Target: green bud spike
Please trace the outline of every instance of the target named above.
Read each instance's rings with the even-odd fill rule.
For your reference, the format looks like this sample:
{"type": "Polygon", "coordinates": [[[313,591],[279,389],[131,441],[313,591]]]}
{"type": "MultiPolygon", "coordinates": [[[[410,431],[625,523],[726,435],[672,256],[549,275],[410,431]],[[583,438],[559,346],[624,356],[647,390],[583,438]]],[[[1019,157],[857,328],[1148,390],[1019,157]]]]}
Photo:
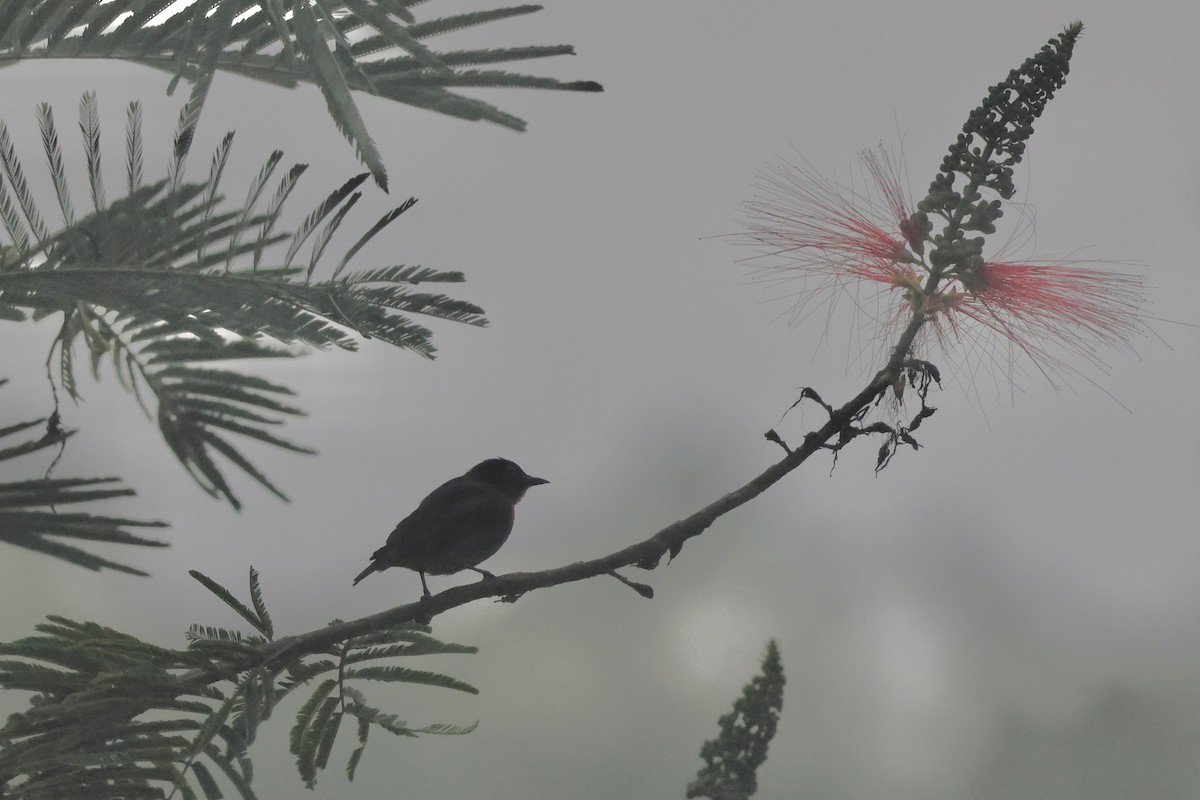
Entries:
{"type": "Polygon", "coordinates": [[[941,170],[931,183],[927,197],[917,204],[920,212],[942,216],[947,222],[944,231],[933,239],[935,247],[930,257],[932,265],[943,267],[941,274],[953,275],[966,265],[962,257],[975,254],[972,247],[964,250],[963,231],[991,234],[1002,213],[999,200],[982,201],[978,190],[986,187],[1004,199],[1010,199],[1016,191],[1012,181],[1013,167],[1022,161],[1026,140],[1033,134],[1033,124],[1057,90],[1064,85],[1074,45],[1084,26],[1076,21],[1015,70],[1002,82],[991,87],[982,104],[973,111],[942,163],[941,170]],[[959,192],[954,188],[959,175],[966,179],[966,184],[959,192]]]}

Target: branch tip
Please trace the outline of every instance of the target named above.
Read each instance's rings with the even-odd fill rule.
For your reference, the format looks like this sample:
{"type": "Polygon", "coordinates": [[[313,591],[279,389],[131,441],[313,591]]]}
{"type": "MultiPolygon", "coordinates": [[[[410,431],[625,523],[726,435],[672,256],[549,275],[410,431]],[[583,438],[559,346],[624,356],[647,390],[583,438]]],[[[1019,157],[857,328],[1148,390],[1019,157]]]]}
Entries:
{"type": "Polygon", "coordinates": [[[791,454],[792,450],[774,429],[771,429],[764,434],[764,437],[769,441],[779,444],[784,449],[787,454],[791,454]]]}
{"type": "Polygon", "coordinates": [[[614,570],[606,573],[631,588],[641,596],[648,599],[653,599],[654,595],[653,588],[645,584],[629,580],[614,570]]]}

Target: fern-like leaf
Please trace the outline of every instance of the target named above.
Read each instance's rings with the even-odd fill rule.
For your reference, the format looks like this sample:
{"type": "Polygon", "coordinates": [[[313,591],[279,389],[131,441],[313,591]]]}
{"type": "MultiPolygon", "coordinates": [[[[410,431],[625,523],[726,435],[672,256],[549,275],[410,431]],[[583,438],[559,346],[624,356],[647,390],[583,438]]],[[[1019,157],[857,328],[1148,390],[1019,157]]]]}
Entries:
{"type": "MultiPolygon", "coordinates": [[[[357,739],[346,768],[350,778],[363,757],[371,726],[404,737],[468,733],[476,727],[437,723],[416,727],[370,704],[362,692],[348,683],[354,670],[346,670],[346,655],[368,650],[377,658],[389,657],[377,649],[407,644],[420,646],[411,652],[466,652],[471,649],[436,641],[426,625],[401,625],[330,645],[336,661],[303,651],[284,658],[261,637],[203,625],[191,626],[185,651],[160,647],[99,624],[53,616],[37,626],[37,635],[0,645],[0,688],[35,693],[28,707],[0,726],[0,793],[18,798],[109,797],[117,790],[122,797],[215,797],[231,786],[244,799],[254,800],[249,745],[280,699],[318,675],[328,675],[308,693],[289,732],[289,745],[304,783],[312,787],[329,762],[347,715],[355,724],[357,739]]],[[[266,616],[256,572],[250,572],[253,611],[222,587],[197,573],[192,574],[251,623],[266,616]]],[[[447,680],[418,679],[419,684],[452,685],[447,680]]],[[[393,670],[388,680],[401,679],[404,670],[393,670]]]]}
{"type": "Polygon", "coordinates": [[[107,203],[101,168],[100,151],[100,127],[98,103],[95,92],[86,92],[81,99],[79,112],[81,133],[83,137],[85,155],[87,162],[89,184],[94,209],[99,210],[105,207],[107,203]]]}
{"type": "Polygon", "coordinates": [[[327,216],[332,213],[349,198],[368,176],[367,172],[355,176],[334,191],[308,215],[298,228],[293,238],[283,262],[284,268],[288,268],[297,252],[306,240],[327,216]]]}
{"type": "Polygon", "coordinates": [[[311,62],[319,81],[319,87],[326,101],[327,108],[336,126],[355,147],[357,155],[370,170],[381,189],[387,191],[387,178],[381,155],[369,134],[350,93],[350,86],[338,61],[330,51],[322,29],[328,27],[328,20],[318,20],[312,5],[305,3],[296,7],[293,14],[294,32],[298,42],[311,62]]]}
{"type": "MultiPolygon", "coordinates": [[[[102,501],[134,494],[133,490],[120,486],[117,478],[39,478],[0,484],[0,541],[67,561],[81,567],[94,570],[109,569],[136,575],[147,575],[142,571],[96,555],[76,545],[92,542],[162,548],[167,543],[134,534],[131,529],[164,528],[167,523],[98,515],[88,512],[69,512],[62,510],[65,506],[102,501]]],[[[0,427],[0,439],[13,437],[41,426],[46,426],[43,436],[0,448],[0,461],[11,460],[46,448],[61,445],[72,433],[42,419],[0,427]]]]}
{"type": "Polygon", "coordinates": [[[337,696],[333,694],[338,682],[332,679],[328,679],[319,684],[299,711],[289,736],[290,751],[296,757],[298,770],[307,787],[311,788],[315,785],[317,768],[315,764],[316,753],[323,733],[323,726],[328,720],[338,702],[337,696]]]}
{"type": "Polygon", "coordinates": [[[209,766],[215,764],[243,798],[255,798],[250,786],[251,766],[245,756],[244,740],[226,724],[231,709],[239,703],[239,692],[228,697],[204,679],[198,682],[181,679],[181,673],[202,674],[209,663],[201,654],[160,648],[104,626],[54,616],[36,627],[39,635],[0,644],[0,688],[36,692],[27,710],[11,716],[0,730],[0,789],[5,797],[26,798],[166,797],[170,791],[188,797],[220,797],[221,789],[209,766]],[[217,738],[224,744],[224,752],[215,747],[217,738]]]}
{"type": "Polygon", "coordinates": [[[61,149],[51,107],[46,103],[40,103],[37,108],[37,115],[43,144],[56,197],[66,225],[73,225],[75,221],[74,211],[66,181],[61,149]]]}
{"type": "Polygon", "coordinates": [[[379,220],[357,241],[348,249],[342,259],[334,269],[330,280],[335,280],[355,254],[372,238],[384,228],[413,206],[417,201],[415,197],[411,197],[401,205],[389,211],[379,220]]]}
{"type": "MultiPolygon", "coordinates": [[[[218,146],[212,157],[208,180],[206,181],[203,202],[205,209],[205,223],[209,222],[217,201],[218,191],[233,141],[234,132],[230,131],[224,137],[218,146]]],[[[202,242],[197,254],[197,261],[203,260],[204,252],[204,243],[202,242]]]]}
{"type": "Polygon", "coordinates": [[[388,682],[421,684],[456,690],[472,694],[478,694],[478,689],[462,681],[443,674],[394,666],[379,667],[371,666],[346,670],[345,680],[375,680],[388,682]]]}
{"type": "MultiPolygon", "coordinates": [[[[0,14],[0,66],[29,58],[119,58],[152,66],[170,74],[169,92],[183,79],[193,84],[180,129],[185,152],[216,70],[224,70],[281,86],[293,87],[304,81],[319,86],[331,116],[381,187],[386,187],[386,171],[350,92],[359,91],[466,119],[483,119],[521,131],[526,123],[483,102],[450,93],[446,87],[458,85],[458,68],[572,54],[567,46],[499,48],[485,50],[437,52],[424,40],[483,24],[528,15],[542,6],[525,5],[459,14],[418,23],[406,3],[381,3],[370,0],[326,0],[293,4],[281,0],[183,4],[173,9],[163,0],[70,0],[25,0],[0,14]]],[[[559,81],[515,74],[478,85],[535,87],[574,91],[601,91],[600,85],[590,81],[559,81]]]]}
{"type": "Polygon", "coordinates": [[[258,628],[268,640],[273,637],[273,624],[265,604],[260,585],[258,571],[251,567],[249,574],[249,584],[251,600],[256,614],[261,624],[258,628]]]}
{"type": "Polygon", "coordinates": [[[48,232],[26,183],[22,166],[10,139],[6,125],[0,120],[0,162],[16,196],[17,202],[34,237],[40,242],[46,239],[48,232]]]}
{"type": "MultiPolygon", "coordinates": [[[[475,325],[487,324],[480,307],[445,295],[410,292],[403,288],[423,281],[460,282],[461,273],[400,266],[367,269],[341,277],[363,245],[414,204],[412,198],[371,225],[337,261],[328,280],[318,277],[336,231],[349,227],[365,172],[332,191],[290,235],[275,228],[304,168],[298,164],[282,175],[266,208],[256,210],[283,155],[275,151],[250,182],[244,205],[228,205],[219,191],[230,152],[230,135],[218,146],[204,184],[181,182],[193,124],[183,114],[167,180],[142,184],[140,108],[132,105],[127,112],[125,159],[131,193],[106,204],[100,179],[98,107],[86,95],[81,103],[81,126],[95,211],[54,233],[46,232],[21,166],[0,122],[0,154],[16,203],[0,188],[0,213],[11,242],[1,250],[14,258],[13,268],[0,268],[0,317],[64,315],[56,346],[60,381],[67,394],[79,399],[76,365],[88,362],[97,378],[106,363],[157,424],[172,453],[203,490],[238,507],[241,500],[227,472],[231,466],[282,499],[287,495],[252,463],[241,442],[251,440],[299,453],[311,452],[274,432],[285,419],[302,413],[284,400],[291,390],[225,367],[228,362],[249,358],[287,358],[303,353],[302,346],[356,349],[354,333],[432,356],[431,330],[410,318],[416,314],[475,325]],[[291,266],[301,247],[312,238],[312,254],[304,268],[291,266]],[[285,254],[274,255],[282,241],[289,241],[285,254]]],[[[61,165],[51,111],[43,106],[40,117],[51,163],[61,165]]],[[[54,168],[51,181],[66,215],[71,213],[65,172],[54,168]]]]}
{"type": "Polygon", "coordinates": [[[361,192],[354,192],[335,213],[322,229],[313,243],[309,265],[305,273],[305,281],[310,281],[325,250],[333,236],[347,214],[361,198],[361,192]]]}
{"type": "MultiPolygon", "coordinates": [[[[257,630],[268,636],[269,624],[258,614],[236,598],[230,591],[199,571],[194,569],[189,571],[189,575],[196,580],[225,603],[257,630]]],[[[256,583],[257,573],[252,571],[252,582],[256,583]]],[[[261,596],[258,602],[261,603],[261,596]]]]}
{"type": "Polygon", "coordinates": [[[358,746],[352,752],[345,769],[348,780],[353,780],[359,763],[367,745],[371,725],[369,720],[358,716],[357,729],[358,746]]]}
{"type": "Polygon", "coordinates": [[[142,186],[143,164],[143,141],[141,132],[142,112],[140,102],[134,101],[129,104],[127,112],[126,145],[126,168],[128,178],[127,183],[128,194],[132,195],[142,186]]]}

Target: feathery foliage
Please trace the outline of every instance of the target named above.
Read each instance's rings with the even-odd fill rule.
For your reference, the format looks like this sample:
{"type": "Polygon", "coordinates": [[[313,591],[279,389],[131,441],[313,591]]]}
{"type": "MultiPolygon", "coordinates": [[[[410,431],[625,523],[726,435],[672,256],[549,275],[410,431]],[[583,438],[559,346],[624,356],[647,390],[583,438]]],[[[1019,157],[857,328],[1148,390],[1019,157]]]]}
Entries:
{"type": "Polygon", "coordinates": [[[756,771],[766,761],[769,744],[775,733],[782,706],[785,678],[776,641],[769,639],[760,672],[744,687],[743,696],[736,701],[732,711],[719,719],[720,732],[717,738],[704,743],[700,755],[705,764],[687,790],[686,798],[707,797],[713,800],[748,800],[757,790],[756,771]]]}
{"type": "MultiPolygon", "coordinates": [[[[281,171],[282,153],[274,152],[252,179],[244,204],[227,203],[220,191],[233,134],[221,142],[204,183],[185,183],[179,158],[172,164],[171,179],[142,183],[140,109],[129,108],[126,138],[127,195],[76,219],[50,108],[38,110],[52,183],[65,224],[52,232],[29,191],[22,162],[8,143],[6,128],[0,122],[0,155],[12,194],[0,182],[0,213],[8,234],[0,264],[0,316],[9,319],[63,315],[55,346],[59,379],[71,398],[78,400],[77,351],[83,350],[94,374],[106,362],[154,420],[174,455],[206,492],[240,506],[220,460],[230,463],[277,496],[285,496],[230,439],[232,435],[297,452],[311,452],[273,433],[286,419],[303,413],[287,401],[293,393],[284,386],[229,368],[229,362],[293,357],[306,347],[356,349],[355,332],[432,358],[431,330],[411,319],[413,314],[475,325],[487,324],[478,306],[439,293],[416,291],[418,284],[462,282],[463,274],[400,264],[348,272],[348,262],[367,242],[416,203],[410,198],[371,225],[320,278],[336,232],[346,226],[367,175],[358,175],[330,193],[291,234],[280,230],[280,218],[305,166],[281,171]]],[[[80,127],[89,170],[88,181],[92,203],[104,203],[99,114],[94,96],[86,95],[80,105],[80,127]]],[[[182,126],[175,141],[188,138],[182,126]]]]}
{"type": "Polygon", "coordinates": [[[337,673],[319,683],[298,711],[291,737],[301,775],[310,787],[327,762],[344,716],[356,719],[357,739],[347,771],[351,777],[362,756],[371,726],[402,736],[465,733],[474,728],[438,724],[413,729],[393,715],[370,705],[351,680],[378,680],[439,686],[475,693],[473,688],[446,675],[394,666],[357,666],[366,662],[437,653],[474,653],[475,648],[437,641],[426,626],[409,625],[350,640],[317,657],[297,655],[281,663],[267,662],[273,634],[256,571],[250,570],[250,606],[207,577],[191,573],[252,625],[256,633],[194,625],[188,631],[189,646],[183,650],[164,649],[105,626],[53,616],[37,627],[38,635],[0,644],[0,688],[33,693],[27,710],[11,716],[0,731],[0,796],[21,800],[60,798],[145,797],[218,798],[229,787],[245,800],[253,800],[253,765],[247,752],[260,726],[286,696],[327,672],[337,673]]]}
{"type": "MultiPolygon", "coordinates": [[[[129,528],[165,528],[164,522],[151,522],[61,510],[63,506],[133,495],[133,490],[120,486],[118,478],[42,478],[0,483],[0,541],[52,556],[92,570],[111,569],[135,575],[146,575],[142,571],[98,556],[66,541],[82,543],[92,542],[157,547],[166,546],[165,542],[136,535],[129,528]]],[[[0,427],[0,462],[63,445],[74,432],[62,428],[57,417],[36,419],[0,427]],[[10,444],[3,440],[42,428],[41,436],[10,444]]],[[[0,379],[0,387],[8,380],[0,379]]]]}
{"type": "Polygon", "coordinates": [[[514,47],[434,52],[423,41],[431,37],[536,12],[541,5],[523,5],[466,13],[419,22],[408,8],[416,2],[357,0],[264,0],[260,2],[190,2],[179,7],[136,0],[88,0],[66,3],[56,0],[35,0],[14,4],[0,15],[0,66],[30,58],[114,58],[147,65],[171,73],[170,92],[182,78],[192,84],[184,127],[193,132],[217,69],[290,88],[304,81],[319,86],[332,118],[382,188],[387,188],[386,168],[351,95],[354,90],[468,120],[484,120],[523,131],[524,121],[480,100],[462,95],[458,90],[490,87],[601,91],[594,81],[563,81],[496,68],[509,62],[575,54],[568,45],[514,47]]]}
{"type": "Polygon", "coordinates": [[[371,729],[376,727],[397,736],[413,737],[423,734],[453,735],[469,733],[476,727],[441,724],[412,727],[396,715],[384,712],[370,704],[361,690],[347,683],[352,680],[420,684],[478,694],[474,687],[444,674],[391,665],[362,664],[404,656],[477,652],[475,647],[440,642],[428,635],[428,627],[407,625],[338,643],[331,649],[329,658],[309,662],[293,670],[281,684],[287,692],[323,674],[331,675],[318,684],[298,713],[290,734],[290,750],[295,757],[299,774],[310,789],[315,785],[318,773],[326,767],[342,722],[348,717],[355,722],[357,742],[344,770],[351,781],[366,747],[371,729]]]}

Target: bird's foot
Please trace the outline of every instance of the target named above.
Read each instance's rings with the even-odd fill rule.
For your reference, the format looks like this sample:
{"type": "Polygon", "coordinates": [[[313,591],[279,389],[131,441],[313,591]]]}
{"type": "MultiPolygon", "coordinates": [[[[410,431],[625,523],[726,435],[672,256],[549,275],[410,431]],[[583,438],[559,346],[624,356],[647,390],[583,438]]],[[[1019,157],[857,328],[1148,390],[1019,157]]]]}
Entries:
{"type": "Polygon", "coordinates": [[[481,581],[493,580],[497,577],[494,574],[482,569],[475,567],[470,567],[468,568],[478,573],[482,576],[481,581]]]}

